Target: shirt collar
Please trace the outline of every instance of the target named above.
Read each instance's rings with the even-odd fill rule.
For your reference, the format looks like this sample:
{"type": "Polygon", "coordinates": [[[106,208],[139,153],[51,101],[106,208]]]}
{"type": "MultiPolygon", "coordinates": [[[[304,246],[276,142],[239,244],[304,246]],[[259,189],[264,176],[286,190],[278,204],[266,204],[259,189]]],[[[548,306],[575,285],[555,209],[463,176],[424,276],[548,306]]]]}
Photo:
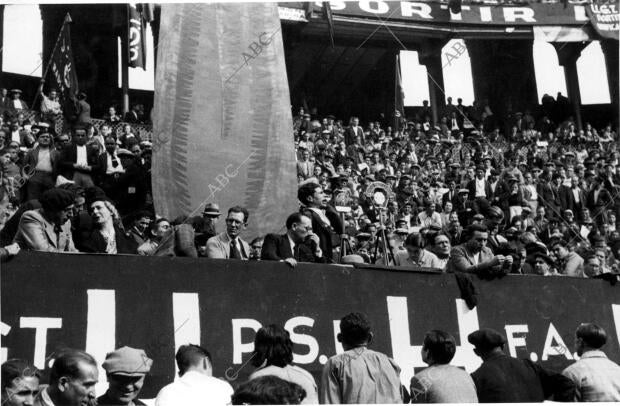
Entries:
{"type": "Polygon", "coordinates": [[[48,393],[48,388],[50,387],[47,387],[41,391],[41,398],[43,405],[44,406],[55,406],[48,393]]]}
{"type": "Polygon", "coordinates": [[[607,358],[606,354],[602,351],[600,350],[590,350],[583,353],[580,358],[582,359],[587,358],[607,358]]]}

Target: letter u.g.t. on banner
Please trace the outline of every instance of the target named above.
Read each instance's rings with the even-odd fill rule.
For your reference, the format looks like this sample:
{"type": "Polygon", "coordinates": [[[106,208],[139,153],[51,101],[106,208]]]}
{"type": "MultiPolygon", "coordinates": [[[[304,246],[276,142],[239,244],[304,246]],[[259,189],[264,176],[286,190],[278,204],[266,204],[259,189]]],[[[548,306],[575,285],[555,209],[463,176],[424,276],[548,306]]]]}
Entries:
{"type": "Polygon", "coordinates": [[[206,202],[217,202],[224,210],[236,204],[245,206],[250,213],[247,237],[280,229],[287,214],[297,209],[296,192],[297,185],[290,100],[280,25],[276,3],[162,4],[161,25],[155,95],[154,132],[170,135],[162,145],[154,146],[152,178],[155,207],[158,214],[168,217],[198,214],[206,202]]]}

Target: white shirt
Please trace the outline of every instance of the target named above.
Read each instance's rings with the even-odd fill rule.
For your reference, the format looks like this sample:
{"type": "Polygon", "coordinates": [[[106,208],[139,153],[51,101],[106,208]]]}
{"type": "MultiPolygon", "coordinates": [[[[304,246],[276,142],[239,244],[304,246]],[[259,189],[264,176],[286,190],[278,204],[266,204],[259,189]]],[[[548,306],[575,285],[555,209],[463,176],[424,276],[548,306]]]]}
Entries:
{"type": "Polygon", "coordinates": [[[475,197],[486,197],[485,186],[485,182],[484,178],[482,179],[475,178],[475,197]]]}
{"type": "Polygon", "coordinates": [[[12,142],[16,142],[20,144],[21,144],[21,139],[19,130],[17,131],[13,131],[11,134],[11,140],[12,142]]]}
{"type": "Polygon", "coordinates": [[[293,255],[294,258],[294,250],[296,245],[294,241],[292,240],[290,236],[287,235],[289,243],[291,247],[291,252],[293,255]]]}
{"type": "Polygon", "coordinates": [[[225,405],[231,403],[231,397],[233,390],[230,384],[222,380],[193,371],[189,371],[172,383],[166,386],[160,390],[155,401],[155,406],[173,406],[182,405],[186,406],[211,405],[225,405]]]}
{"type": "Polygon", "coordinates": [[[81,164],[85,166],[88,165],[87,160],[87,148],[84,144],[84,146],[77,146],[76,151],[77,149],[77,155],[76,164],[81,164]]]}
{"type": "Polygon", "coordinates": [[[579,190],[576,188],[575,187],[572,191],[574,198],[575,202],[578,203],[580,202],[579,190]]]}
{"type": "Polygon", "coordinates": [[[120,160],[116,155],[116,151],[113,156],[106,152],[107,158],[107,165],[106,174],[122,173],[126,172],[125,171],[120,160]],[[115,158],[118,163],[119,164],[115,167],[114,168],[113,162],[113,158],[115,158]]]}

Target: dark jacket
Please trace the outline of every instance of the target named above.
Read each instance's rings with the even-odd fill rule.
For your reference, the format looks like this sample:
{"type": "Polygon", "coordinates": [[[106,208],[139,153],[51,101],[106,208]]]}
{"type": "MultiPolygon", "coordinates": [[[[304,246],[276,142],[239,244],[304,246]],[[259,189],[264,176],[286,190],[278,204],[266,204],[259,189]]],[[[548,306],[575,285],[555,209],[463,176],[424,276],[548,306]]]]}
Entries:
{"type": "MultiPolygon", "coordinates": [[[[127,235],[124,231],[115,226],[115,236],[117,252],[119,254],[136,254],[138,246],[135,240],[127,235]]],[[[94,229],[88,238],[80,244],[81,248],[83,252],[98,253],[106,253],[106,243],[102,235],[98,230],[94,229]]]]}
{"type": "Polygon", "coordinates": [[[485,361],[472,375],[480,403],[490,403],[541,402],[553,395],[555,401],[567,401],[572,400],[574,385],[571,380],[559,374],[551,372],[527,360],[516,359],[506,355],[502,354],[493,356],[485,361]]]}
{"type": "Polygon", "coordinates": [[[73,168],[73,164],[77,163],[77,145],[73,144],[68,146],[62,151],[59,162],[58,167],[59,174],[68,179],[72,179],[75,171],[79,171],[90,174],[92,176],[96,175],[99,171],[98,166],[99,164],[97,151],[87,146],[87,164],[91,167],[91,171],[84,171],[73,168]]]}
{"type": "Polygon", "coordinates": [[[262,248],[261,255],[261,260],[282,260],[288,258],[293,258],[299,262],[310,262],[319,263],[324,262],[324,257],[317,258],[314,252],[317,250],[314,242],[310,240],[296,245],[294,254],[291,250],[291,246],[287,234],[280,235],[274,234],[269,234],[265,236],[262,248]]]}
{"type": "Polygon", "coordinates": [[[320,247],[326,262],[333,262],[333,244],[339,239],[334,234],[341,235],[344,230],[344,226],[339,214],[337,212],[332,206],[327,206],[325,213],[326,217],[330,220],[331,226],[326,225],[314,211],[307,208],[302,208],[301,212],[312,220],[313,233],[319,237],[320,241],[320,247]]]}

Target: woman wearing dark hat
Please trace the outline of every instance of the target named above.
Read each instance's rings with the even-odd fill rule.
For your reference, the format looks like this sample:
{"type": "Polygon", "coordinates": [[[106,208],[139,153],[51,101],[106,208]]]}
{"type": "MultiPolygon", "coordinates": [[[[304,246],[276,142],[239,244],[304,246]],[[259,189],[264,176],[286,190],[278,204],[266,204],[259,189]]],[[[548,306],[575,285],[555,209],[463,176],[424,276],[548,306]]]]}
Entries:
{"type": "Polygon", "coordinates": [[[123,228],[118,212],[112,203],[100,188],[96,188],[95,193],[89,196],[88,206],[93,220],[93,230],[88,238],[82,242],[82,248],[84,252],[115,254],[137,254],[137,243],[131,238],[127,236],[123,228]]]}

